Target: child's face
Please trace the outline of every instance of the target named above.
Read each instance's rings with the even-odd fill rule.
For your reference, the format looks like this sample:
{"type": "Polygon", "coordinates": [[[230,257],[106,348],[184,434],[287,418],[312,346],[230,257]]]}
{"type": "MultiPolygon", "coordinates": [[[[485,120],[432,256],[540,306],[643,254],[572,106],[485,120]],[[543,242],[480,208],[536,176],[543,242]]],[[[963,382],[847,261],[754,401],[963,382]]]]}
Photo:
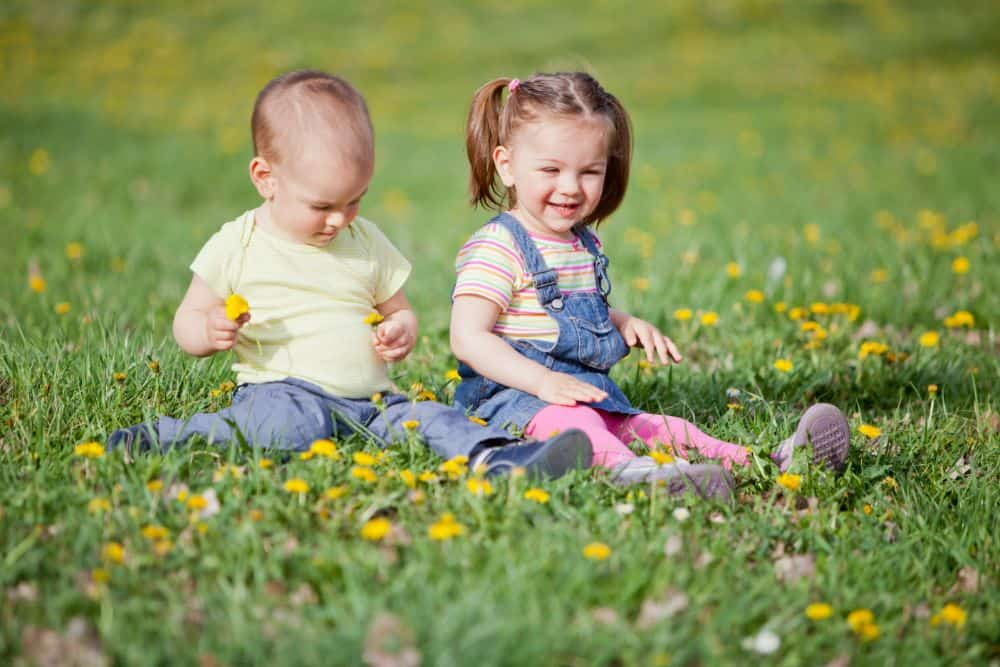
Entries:
{"type": "Polygon", "coordinates": [[[572,237],[572,227],[596,209],[602,193],[608,158],[608,126],[603,120],[559,117],[543,117],[540,121],[529,123],[518,128],[508,146],[499,146],[494,152],[494,160],[503,183],[516,189],[517,204],[512,212],[530,231],[566,238],[572,237]]]}
{"type": "Polygon", "coordinates": [[[325,247],[344,229],[349,226],[358,213],[362,197],[366,192],[372,176],[372,165],[348,163],[341,157],[341,152],[317,147],[308,147],[300,155],[277,164],[269,163],[269,174],[260,181],[254,176],[254,164],[263,158],[256,158],[251,164],[251,174],[258,189],[268,202],[270,223],[274,231],[287,239],[318,247],[325,247]]]}

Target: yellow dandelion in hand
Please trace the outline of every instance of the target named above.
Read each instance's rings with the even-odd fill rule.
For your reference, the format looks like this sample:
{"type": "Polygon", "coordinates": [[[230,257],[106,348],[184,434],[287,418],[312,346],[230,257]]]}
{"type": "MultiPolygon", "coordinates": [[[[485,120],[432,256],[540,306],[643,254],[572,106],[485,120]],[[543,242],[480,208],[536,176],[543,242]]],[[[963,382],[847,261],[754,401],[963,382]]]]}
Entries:
{"type": "Polygon", "coordinates": [[[451,369],[446,372],[444,376],[446,381],[461,381],[461,377],[457,369],[451,369]]]}
{"type": "Polygon", "coordinates": [[[363,525],[359,533],[363,539],[371,541],[381,541],[390,531],[392,526],[389,520],[382,517],[378,517],[370,520],[363,525]]]}
{"type": "Polygon", "coordinates": [[[747,291],[744,296],[747,301],[751,303],[761,303],[764,301],[765,297],[764,293],[759,290],[753,289],[747,291]]]}
{"type": "Polygon", "coordinates": [[[36,293],[42,293],[46,291],[47,287],[47,282],[41,275],[33,275],[29,277],[29,288],[36,293]]]}
{"type": "Polygon", "coordinates": [[[601,542],[593,542],[583,547],[583,554],[585,558],[592,560],[605,560],[611,555],[612,551],[610,547],[606,544],[601,542]]]}
{"type": "Polygon", "coordinates": [[[65,254],[68,259],[73,260],[79,260],[83,255],[84,250],[82,244],[78,242],[71,242],[65,246],[65,254]]]}
{"type": "Polygon", "coordinates": [[[931,617],[930,622],[934,626],[944,623],[959,628],[963,627],[966,621],[967,613],[959,606],[953,603],[948,603],[937,613],[931,617]]]}
{"type": "Polygon", "coordinates": [[[778,371],[782,373],[787,373],[791,371],[794,366],[792,361],[788,359],[783,358],[775,361],[773,367],[778,371]]]}
{"type": "Polygon", "coordinates": [[[833,612],[833,609],[831,605],[824,603],[814,603],[807,606],[805,614],[808,618],[815,621],[824,620],[832,616],[833,612]]]}
{"type": "Polygon", "coordinates": [[[288,480],[284,483],[283,487],[287,492],[300,495],[308,492],[310,488],[309,484],[304,480],[300,478],[293,478],[288,480]]]}
{"type": "Polygon", "coordinates": [[[700,318],[701,324],[705,326],[713,326],[717,324],[719,319],[719,315],[713,311],[709,311],[702,314],[700,318]]]}
{"type": "Polygon", "coordinates": [[[249,312],[249,305],[245,298],[235,293],[228,296],[225,301],[225,310],[227,319],[234,321],[244,314],[249,312]]]}
{"type": "Polygon", "coordinates": [[[465,534],[465,527],[461,524],[456,522],[454,516],[450,513],[445,513],[438,522],[430,525],[428,529],[428,535],[431,539],[439,541],[445,541],[465,534]]]}
{"type": "Polygon", "coordinates": [[[102,444],[95,441],[91,441],[76,445],[74,449],[74,455],[87,458],[99,458],[103,456],[105,452],[104,446],[102,444]]]}
{"type": "Polygon", "coordinates": [[[535,487],[536,488],[531,488],[525,491],[524,496],[525,499],[533,501],[540,504],[545,504],[549,502],[550,498],[550,494],[543,489],[535,487]]]}
{"type": "Polygon", "coordinates": [[[801,482],[801,475],[788,473],[783,473],[776,478],[776,483],[780,486],[791,491],[796,491],[800,488],[801,482]]]}
{"type": "Polygon", "coordinates": [[[371,311],[364,319],[364,323],[370,326],[375,326],[385,320],[384,316],[376,311],[371,311]]]}
{"type": "Polygon", "coordinates": [[[693,311],[688,308],[682,308],[674,311],[673,315],[676,320],[681,321],[686,321],[691,319],[693,315],[693,311]]]}
{"type": "Polygon", "coordinates": [[[473,495],[479,497],[487,496],[493,494],[494,490],[491,484],[488,480],[480,478],[471,478],[466,481],[466,486],[469,492],[473,495]]]}
{"type": "Polygon", "coordinates": [[[103,560],[117,564],[122,564],[124,561],[124,548],[119,542],[108,542],[103,546],[101,554],[103,560]]]}
{"type": "Polygon", "coordinates": [[[858,432],[867,437],[871,439],[878,438],[881,434],[881,429],[873,425],[867,424],[862,424],[857,428],[858,432]]]}
{"type": "Polygon", "coordinates": [[[968,272],[971,265],[969,259],[963,256],[959,256],[953,260],[951,267],[953,272],[960,275],[968,272]]]}
{"type": "Polygon", "coordinates": [[[726,264],[725,269],[727,276],[732,279],[738,278],[742,274],[742,270],[739,264],[735,262],[730,262],[726,264]]]}
{"type": "Polygon", "coordinates": [[[938,346],[940,338],[938,332],[934,331],[929,331],[922,334],[919,338],[919,343],[922,347],[931,348],[938,346]]]}

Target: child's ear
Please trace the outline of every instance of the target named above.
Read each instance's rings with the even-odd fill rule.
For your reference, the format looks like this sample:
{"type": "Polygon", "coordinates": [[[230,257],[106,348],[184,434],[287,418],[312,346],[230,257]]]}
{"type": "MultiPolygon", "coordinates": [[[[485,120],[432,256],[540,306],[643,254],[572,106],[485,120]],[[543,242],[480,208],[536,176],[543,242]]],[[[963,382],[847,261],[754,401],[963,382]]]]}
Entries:
{"type": "Polygon", "coordinates": [[[260,156],[255,156],[251,161],[249,165],[249,174],[252,182],[262,198],[268,200],[272,199],[274,192],[274,186],[273,175],[270,163],[264,158],[260,156]]]}
{"type": "Polygon", "coordinates": [[[511,166],[510,151],[506,146],[500,145],[494,149],[492,156],[496,170],[501,180],[506,187],[510,188],[514,186],[514,181],[511,166]]]}

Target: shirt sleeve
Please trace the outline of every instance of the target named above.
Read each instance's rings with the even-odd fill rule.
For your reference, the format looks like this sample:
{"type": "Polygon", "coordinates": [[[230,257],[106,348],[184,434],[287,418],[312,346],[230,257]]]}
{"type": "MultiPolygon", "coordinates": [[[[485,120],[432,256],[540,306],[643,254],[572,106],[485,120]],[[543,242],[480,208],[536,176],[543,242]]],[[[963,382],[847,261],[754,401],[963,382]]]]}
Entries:
{"type": "Polygon", "coordinates": [[[365,230],[369,237],[371,259],[374,263],[375,284],[373,294],[376,305],[384,303],[397,293],[403,287],[410,275],[412,269],[411,264],[374,223],[368,222],[365,230]]]}
{"type": "Polygon", "coordinates": [[[459,296],[476,296],[495,303],[502,311],[507,309],[515,292],[523,286],[525,273],[519,253],[509,232],[500,225],[494,223],[485,226],[474,234],[459,251],[456,261],[456,284],[452,295],[453,299],[459,296]]]}
{"type": "Polygon", "coordinates": [[[190,266],[191,271],[200,277],[221,299],[227,298],[234,290],[232,282],[232,269],[239,260],[238,254],[241,249],[239,237],[239,228],[237,223],[227,223],[206,242],[190,266]]]}

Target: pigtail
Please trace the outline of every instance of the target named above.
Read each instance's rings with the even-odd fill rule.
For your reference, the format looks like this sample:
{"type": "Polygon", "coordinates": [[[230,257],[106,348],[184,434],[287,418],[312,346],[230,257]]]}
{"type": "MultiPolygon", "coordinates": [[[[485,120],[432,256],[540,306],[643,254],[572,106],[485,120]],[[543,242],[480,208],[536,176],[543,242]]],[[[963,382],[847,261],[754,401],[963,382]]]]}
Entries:
{"type": "Polygon", "coordinates": [[[626,110],[615,96],[600,89],[604,98],[602,106],[606,109],[605,113],[611,122],[614,134],[609,151],[604,186],[601,198],[595,209],[584,222],[587,224],[598,223],[610,216],[620,205],[624,198],[628,184],[633,146],[631,121],[626,110]]]}
{"type": "Polygon", "coordinates": [[[492,152],[501,142],[501,113],[503,109],[503,94],[512,79],[506,78],[498,78],[487,83],[478,89],[473,98],[469,113],[466,132],[466,148],[470,169],[470,201],[475,206],[481,205],[499,210],[505,207],[507,199],[506,189],[498,181],[492,152]]]}

